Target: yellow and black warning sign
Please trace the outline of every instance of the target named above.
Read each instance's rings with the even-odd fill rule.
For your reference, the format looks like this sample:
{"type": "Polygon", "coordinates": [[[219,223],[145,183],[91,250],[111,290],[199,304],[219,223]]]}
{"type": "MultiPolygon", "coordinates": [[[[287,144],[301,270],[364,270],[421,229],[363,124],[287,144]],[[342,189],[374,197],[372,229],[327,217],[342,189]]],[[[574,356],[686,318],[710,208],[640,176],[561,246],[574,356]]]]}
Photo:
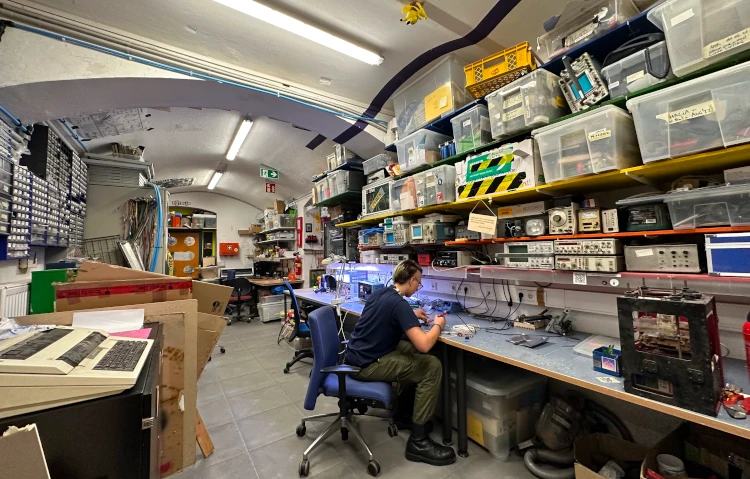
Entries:
{"type": "Polygon", "coordinates": [[[457,188],[459,199],[463,199],[490,194],[514,190],[522,186],[526,178],[526,172],[522,171],[516,173],[470,182],[457,188]]]}

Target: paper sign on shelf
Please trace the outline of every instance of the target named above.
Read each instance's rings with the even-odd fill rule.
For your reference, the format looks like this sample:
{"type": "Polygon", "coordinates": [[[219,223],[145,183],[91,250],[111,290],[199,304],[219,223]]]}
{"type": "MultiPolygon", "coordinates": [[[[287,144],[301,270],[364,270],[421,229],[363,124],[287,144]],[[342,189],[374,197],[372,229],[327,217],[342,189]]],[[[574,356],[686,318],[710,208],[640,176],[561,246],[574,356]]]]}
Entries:
{"type": "Polygon", "coordinates": [[[468,230],[492,235],[496,234],[497,217],[493,216],[471,213],[469,216],[469,221],[467,227],[468,230]]]}
{"type": "Polygon", "coordinates": [[[574,272],[573,275],[573,284],[576,285],[587,285],[587,277],[586,273],[578,273],[574,272]]]}

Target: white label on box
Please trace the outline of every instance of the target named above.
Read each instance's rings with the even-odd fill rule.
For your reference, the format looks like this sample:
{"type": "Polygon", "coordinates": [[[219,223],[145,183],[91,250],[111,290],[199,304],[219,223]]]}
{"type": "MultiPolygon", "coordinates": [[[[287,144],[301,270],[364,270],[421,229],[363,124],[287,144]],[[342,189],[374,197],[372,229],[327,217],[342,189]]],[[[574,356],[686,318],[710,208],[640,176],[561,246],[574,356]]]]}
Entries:
{"type": "Polygon", "coordinates": [[[439,109],[444,109],[448,104],[448,97],[446,96],[444,96],[440,98],[439,105],[439,109]]]}
{"type": "Polygon", "coordinates": [[[692,8],[690,8],[690,9],[674,17],[670,20],[670,25],[673,27],[693,17],[694,16],[694,12],[692,8]]]}
{"type": "Polygon", "coordinates": [[[716,109],[714,100],[709,101],[678,110],[657,115],[657,119],[665,120],[670,124],[674,124],[715,113],[716,109]]]}
{"type": "Polygon", "coordinates": [[[591,34],[597,29],[598,23],[592,23],[585,26],[577,31],[566,37],[564,42],[566,47],[571,47],[591,34]]]}
{"type": "Polygon", "coordinates": [[[575,273],[574,271],[573,276],[573,284],[576,285],[587,285],[587,277],[586,273],[575,273]]]}
{"type": "Polygon", "coordinates": [[[497,217],[473,213],[470,213],[469,217],[469,221],[467,225],[467,230],[483,233],[490,234],[494,236],[496,233],[497,221],[497,217]]]}
{"type": "Polygon", "coordinates": [[[611,90],[616,88],[618,87],[620,83],[619,81],[616,81],[608,84],[608,88],[611,90]]]}
{"type": "Polygon", "coordinates": [[[632,74],[626,77],[626,83],[630,84],[631,83],[635,81],[644,77],[646,73],[642,70],[640,71],[632,74]]]}
{"type": "Polygon", "coordinates": [[[602,129],[589,133],[588,138],[590,142],[592,142],[608,138],[612,137],[611,136],[611,131],[612,130],[604,128],[606,129],[602,129]]]}
{"type": "Polygon", "coordinates": [[[463,127],[471,127],[471,118],[470,118],[462,122],[463,127]]]}
{"type": "Polygon", "coordinates": [[[703,48],[703,58],[709,58],[731,50],[747,43],[750,42],[750,27],[727,37],[721,40],[716,41],[709,44],[703,48]]]}
{"type": "Polygon", "coordinates": [[[503,114],[503,121],[506,122],[516,118],[524,115],[525,109],[523,105],[519,107],[518,107],[503,114]]]}
{"type": "Polygon", "coordinates": [[[519,92],[509,97],[503,101],[503,108],[506,109],[512,106],[514,106],[518,104],[521,104],[523,100],[523,96],[521,92],[519,92]]]}
{"type": "Polygon", "coordinates": [[[413,146],[412,146],[408,148],[408,163],[411,163],[415,161],[415,150],[413,146]]]}
{"type": "Polygon", "coordinates": [[[495,114],[495,116],[496,120],[500,120],[502,117],[502,113],[499,113],[495,114]]]}
{"type": "Polygon", "coordinates": [[[653,250],[651,249],[643,249],[641,250],[636,250],[635,253],[637,257],[644,257],[653,256],[654,254],[653,250]]]}

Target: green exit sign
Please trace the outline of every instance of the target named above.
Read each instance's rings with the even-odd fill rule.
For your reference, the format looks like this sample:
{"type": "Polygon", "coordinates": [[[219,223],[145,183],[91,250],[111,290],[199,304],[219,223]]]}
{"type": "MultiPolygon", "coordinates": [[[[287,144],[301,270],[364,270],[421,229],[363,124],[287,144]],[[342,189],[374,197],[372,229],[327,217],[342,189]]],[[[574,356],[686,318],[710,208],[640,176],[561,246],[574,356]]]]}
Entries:
{"type": "Polygon", "coordinates": [[[275,179],[279,179],[279,174],[278,170],[266,168],[261,168],[260,170],[260,174],[261,178],[275,179]]]}

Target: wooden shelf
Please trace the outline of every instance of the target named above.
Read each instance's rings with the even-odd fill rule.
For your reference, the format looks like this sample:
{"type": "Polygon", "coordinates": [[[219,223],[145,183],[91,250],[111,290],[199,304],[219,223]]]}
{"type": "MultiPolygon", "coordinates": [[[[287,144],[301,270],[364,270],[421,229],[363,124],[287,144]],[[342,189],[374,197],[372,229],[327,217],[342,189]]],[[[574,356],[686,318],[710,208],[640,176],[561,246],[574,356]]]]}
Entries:
{"type": "Polygon", "coordinates": [[[430,206],[399,212],[371,216],[354,221],[339,223],[338,227],[359,227],[378,223],[388,217],[402,215],[423,215],[435,212],[471,211],[480,201],[492,200],[492,205],[516,204],[547,199],[551,197],[577,193],[582,194],[639,186],[677,178],[686,174],[702,174],[717,173],[729,168],[750,164],[750,143],[739,146],[706,152],[684,157],[654,162],[626,169],[607,172],[601,174],[579,177],[539,186],[461,200],[456,202],[430,206]]]}
{"type": "Polygon", "coordinates": [[[268,234],[276,232],[287,231],[296,230],[296,227],[280,227],[278,228],[274,228],[267,230],[262,231],[259,233],[253,233],[256,235],[261,235],[268,234]]]}
{"type": "Polygon", "coordinates": [[[344,203],[352,202],[356,203],[360,203],[362,196],[361,191],[346,191],[346,192],[324,200],[318,202],[314,206],[318,207],[325,206],[332,206],[344,203]]]}
{"type": "Polygon", "coordinates": [[[295,239],[277,239],[273,240],[269,240],[259,241],[255,243],[257,244],[269,244],[283,242],[294,242],[297,240],[295,239]]]}

